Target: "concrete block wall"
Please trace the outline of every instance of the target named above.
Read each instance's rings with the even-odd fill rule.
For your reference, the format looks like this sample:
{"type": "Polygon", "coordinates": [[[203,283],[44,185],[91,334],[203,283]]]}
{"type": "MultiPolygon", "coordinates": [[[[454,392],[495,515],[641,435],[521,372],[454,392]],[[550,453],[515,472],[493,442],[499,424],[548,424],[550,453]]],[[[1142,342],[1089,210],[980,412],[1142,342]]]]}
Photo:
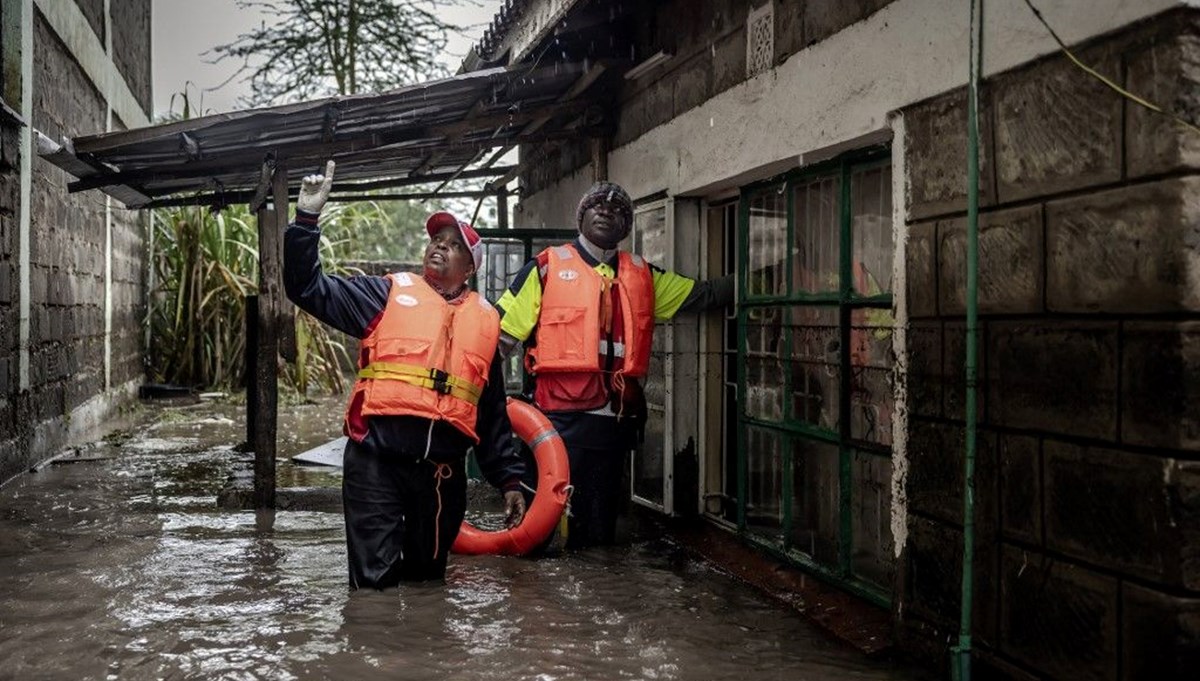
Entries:
{"type": "MultiPolygon", "coordinates": [[[[980,677],[1107,680],[1194,678],[1200,666],[1200,306],[1200,135],[1126,100],[1057,55],[990,78],[981,92],[980,377],[974,620],[980,677]]],[[[946,642],[956,634],[960,599],[963,473],[966,96],[962,89],[904,109],[909,229],[906,269],[910,320],[908,534],[896,591],[898,638],[907,649],[945,661],[946,642]]],[[[1079,47],[1080,58],[1153,101],[1196,121],[1200,106],[1200,10],[1181,9],[1079,47]]]]}
{"type": "MultiPolygon", "coordinates": [[[[20,386],[19,305],[20,273],[18,263],[20,196],[20,128],[5,123],[0,138],[0,387],[0,483],[54,453],[74,435],[110,416],[143,374],[142,355],[146,218],[95,192],[68,194],[66,185],[74,178],[39,158],[32,159],[28,272],[30,319],[28,390],[20,386]]],[[[109,107],[101,90],[46,17],[36,8],[29,27],[32,32],[32,126],[52,140],[106,131],[109,107]]],[[[79,1],[77,7],[100,46],[110,25],[114,33],[114,62],[144,108],[150,107],[149,0],[113,4],[114,20],[104,17],[104,2],[79,1]],[[123,27],[116,15],[140,9],[146,16],[123,27]]],[[[124,123],[114,114],[113,129],[123,129],[124,123]]]]}
{"type": "Polygon", "coordinates": [[[19,308],[18,300],[19,286],[17,267],[18,259],[18,210],[20,195],[18,171],[19,161],[19,130],[15,125],[4,123],[0,125],[0,386],[4,387],[0,395],[0,462],[13,456],[16,441],[17,407],[15,386],[18,380],[19,308]]]}

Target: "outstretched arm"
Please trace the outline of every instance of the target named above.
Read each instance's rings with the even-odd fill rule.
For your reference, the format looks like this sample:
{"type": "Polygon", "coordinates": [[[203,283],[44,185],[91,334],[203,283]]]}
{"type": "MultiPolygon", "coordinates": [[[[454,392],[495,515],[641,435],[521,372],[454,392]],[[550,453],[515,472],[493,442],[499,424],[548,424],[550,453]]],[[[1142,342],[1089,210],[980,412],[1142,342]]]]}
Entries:
{"type": "Polygon", "coordinates": [[[287,297],[301,309],[323,322],[354,337],[363,337],[385,306],[391,283],[386,278],[369,276],[351,277],[328,276],[323,272],[319,256],[321,234],[318,225],[319,212],[325,203],[331,184],[334,165],[331,160],[326,167],[326,175],[310,175],[302,181],[295,222],[287,228],[284,237],[284,285],[287,297]]]}

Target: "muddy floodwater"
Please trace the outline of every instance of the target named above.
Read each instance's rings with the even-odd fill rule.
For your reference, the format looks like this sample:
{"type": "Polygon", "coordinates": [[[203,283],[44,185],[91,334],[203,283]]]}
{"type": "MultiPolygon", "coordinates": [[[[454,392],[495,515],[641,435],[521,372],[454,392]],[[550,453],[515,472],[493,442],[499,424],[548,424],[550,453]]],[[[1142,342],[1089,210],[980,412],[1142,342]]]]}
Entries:
{"type": "MultiPolygon", "coordinates": [[[[801,616],[657,538],[637,538],[630,545],[542,559],[452,556],[445,584],[409,586],[387,592],[347,592],[341,515],[318,512],[249,513],[219,510],[214,496],[244,458],[231,450],[244,433],[240,408],[230,404],[204,403],[196,406],[144,407],[132,428],[7,483],[0,491],[0,679],[539,679],[913,679],[913,674],[883,661],[869,660],[820,631],[801,616]]],[[[283,459],[337,435],[338,402],[280,408],[280,485],[291,486],[339,485],[337,472],[294,467],[283,459]]]]}

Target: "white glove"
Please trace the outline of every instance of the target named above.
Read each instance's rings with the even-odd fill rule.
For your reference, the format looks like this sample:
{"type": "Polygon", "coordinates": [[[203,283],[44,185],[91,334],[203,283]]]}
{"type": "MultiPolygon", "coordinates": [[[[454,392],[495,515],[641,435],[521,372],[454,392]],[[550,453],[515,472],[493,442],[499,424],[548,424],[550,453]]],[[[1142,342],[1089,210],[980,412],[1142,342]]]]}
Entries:
{"type": "Polygon", "coordinates": [[[335,166],[335,161],[327,161],[324,175],[309,175],[303,178],[296,204],[298,210],[316,214],[320,213],[328,198],[332,185],[335,166]]]}

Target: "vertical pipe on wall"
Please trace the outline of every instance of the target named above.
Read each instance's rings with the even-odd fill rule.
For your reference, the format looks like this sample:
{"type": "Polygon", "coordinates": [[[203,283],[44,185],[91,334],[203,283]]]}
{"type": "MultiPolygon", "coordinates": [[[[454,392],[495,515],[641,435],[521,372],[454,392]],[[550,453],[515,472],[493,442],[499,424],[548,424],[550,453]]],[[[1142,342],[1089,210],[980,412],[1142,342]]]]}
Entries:
{"type": "Polygon", "coordinates": [[[23,0],[19,2],[20,18],[20,111],[27,124],[20,131],[20,201],[18,221],[18,282],[19,295],[18,348],[19,386],[22,391],[31,388],[30,365],[31,317],[31,223],[32,167],[33,148],[32,137],[33,115],[32,88],[33,60],[33,0],[23,0]]]}
{"type": "Polygon", "coordinates": [[[958,643],[953,649],[952,677],[963,681],[970,681],[971,671],[974,546],[975,464],[977,429],[977,379],[978,307],[977,303],[978,261],[978,213],[979,155],[978,94],[982,52],[982,0],[971,0],[969,56],[967,179],[968,212],[966,234],[966,296],[965,419],[966,423],[963,498],[963,544],[960,623],[958,643]]]}
{"type": "MultiPolygon", "coordinates": [[[[112,385],[112,354],[113,308],[112,268],[113,262],[113,221],[112,196],[105,195],[104,292],[104,390],[109,390],[112,385]]],[[[111,80],[115,75],[115,69],[106,69],[110,82],[105,84],[103,91],[105,100],[105,132],[111,132],[113,128],[113,110],[111,98],[114,89],[111,80]]],[[[104,48],[106,54],[111,61],[112,55],[112,25],[111,0],[104,0],[104,48]]]]}

